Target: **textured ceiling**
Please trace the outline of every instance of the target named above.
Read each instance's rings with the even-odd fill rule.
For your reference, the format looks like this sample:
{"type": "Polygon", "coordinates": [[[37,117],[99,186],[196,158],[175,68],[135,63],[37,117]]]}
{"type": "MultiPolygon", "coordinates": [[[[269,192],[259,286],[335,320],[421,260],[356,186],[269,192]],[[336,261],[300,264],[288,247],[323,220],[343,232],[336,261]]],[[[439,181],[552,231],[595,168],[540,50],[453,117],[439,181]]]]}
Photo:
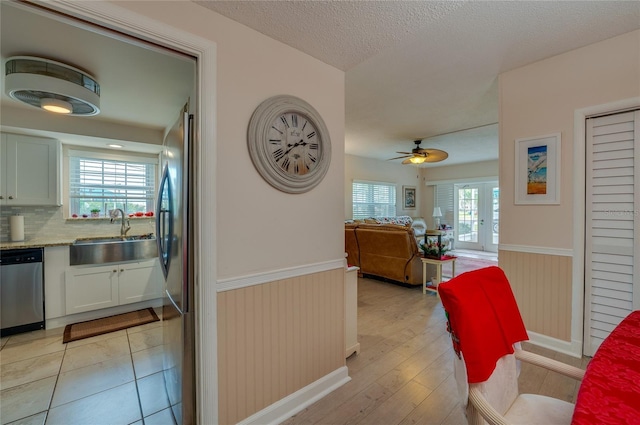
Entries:
{"type": "Polygon", "coordinates": [[[498,105],[497,78],[499,73],[640,28],[640,1],[451,1],[443,2],[421,1],[197,1],[195,2],[293,47],[346,72],[346,153],[380,159],[395,157],[394,151],[412,149],[414,139],[426,139],[421,146],[443,149],[450,153],[448,160],[431,166],[496,159],[498,152],[498,105]]]}

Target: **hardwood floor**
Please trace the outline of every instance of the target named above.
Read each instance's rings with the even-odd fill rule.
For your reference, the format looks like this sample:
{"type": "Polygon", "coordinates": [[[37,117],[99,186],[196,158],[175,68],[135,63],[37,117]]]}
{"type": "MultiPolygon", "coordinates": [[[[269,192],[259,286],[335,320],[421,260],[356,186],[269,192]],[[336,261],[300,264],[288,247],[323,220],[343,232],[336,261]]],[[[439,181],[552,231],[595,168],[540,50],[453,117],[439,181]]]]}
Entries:
{"type": "MultiPolygon", "coordinates": [[[[352,380],[283,423],[287,425],[310,424],[378,424],[382,425],[405,424],[454,425],[467,423],[459,403],[452,365],[452,346],[446,328],[444,310],[435,295],[422,295],[421,287],[409,288],[362,277],[358,284],[358,333],[362,351],[346,360],[352,380]]],[[[579,384],[572,379],[523,363],[519,384],[522,392],[543,394],[573,402],[579,384]]],[[[587,359],[578,359],[525,343],[527,349],[582,368],[586,367],[587,359]]]]}

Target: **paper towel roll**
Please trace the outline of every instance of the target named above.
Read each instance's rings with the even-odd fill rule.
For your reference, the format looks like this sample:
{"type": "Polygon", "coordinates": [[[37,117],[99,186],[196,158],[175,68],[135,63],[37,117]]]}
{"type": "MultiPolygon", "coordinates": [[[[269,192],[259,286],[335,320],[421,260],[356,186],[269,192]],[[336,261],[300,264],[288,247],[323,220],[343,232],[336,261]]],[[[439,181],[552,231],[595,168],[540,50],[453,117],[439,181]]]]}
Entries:
{"type": "Polygon", "coordinates": [[[24,241],[24,216],[18,215],[10,216],[10,237],[11,241],[24,241]]]}

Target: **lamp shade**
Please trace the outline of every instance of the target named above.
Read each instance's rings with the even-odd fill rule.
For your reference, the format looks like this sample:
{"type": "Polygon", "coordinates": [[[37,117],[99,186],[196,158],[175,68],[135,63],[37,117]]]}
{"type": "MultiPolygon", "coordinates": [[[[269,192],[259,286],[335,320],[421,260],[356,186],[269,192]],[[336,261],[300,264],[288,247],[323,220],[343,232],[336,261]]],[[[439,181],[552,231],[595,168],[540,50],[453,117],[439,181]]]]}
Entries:
{"type": "Polygon", "coordinates": [[[434,207],[432,216],[435,217],[442,217],[442,213],[440,207],[434,207]]]}

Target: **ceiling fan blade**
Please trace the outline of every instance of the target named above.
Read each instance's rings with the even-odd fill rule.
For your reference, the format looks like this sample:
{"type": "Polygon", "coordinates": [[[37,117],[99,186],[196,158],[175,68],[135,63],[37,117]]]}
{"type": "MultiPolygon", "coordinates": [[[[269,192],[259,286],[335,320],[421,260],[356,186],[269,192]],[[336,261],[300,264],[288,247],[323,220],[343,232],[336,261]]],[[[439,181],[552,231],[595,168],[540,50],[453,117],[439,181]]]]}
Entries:
{"type": "Polygon", "coordinates": [[[423,154],[426,154],[425,162],[439,162],[444,160],[448,158],[448,153],[444,151],[436,149],[423,149],[423,154]]]}
{"type": "Polygon", "coordinates": [[[398,152],[400,151],[396,152],[396,153],[408,155],[412,155],[414,153],[412,152],[398,152]]]}
{"type": "Polygon", "coordinates": [[[403,155],[403,156],[387,159],[390,160],[394,160],[398,159],[405,158],[408,156],[411,156],[409,155],[403,155]]]}

